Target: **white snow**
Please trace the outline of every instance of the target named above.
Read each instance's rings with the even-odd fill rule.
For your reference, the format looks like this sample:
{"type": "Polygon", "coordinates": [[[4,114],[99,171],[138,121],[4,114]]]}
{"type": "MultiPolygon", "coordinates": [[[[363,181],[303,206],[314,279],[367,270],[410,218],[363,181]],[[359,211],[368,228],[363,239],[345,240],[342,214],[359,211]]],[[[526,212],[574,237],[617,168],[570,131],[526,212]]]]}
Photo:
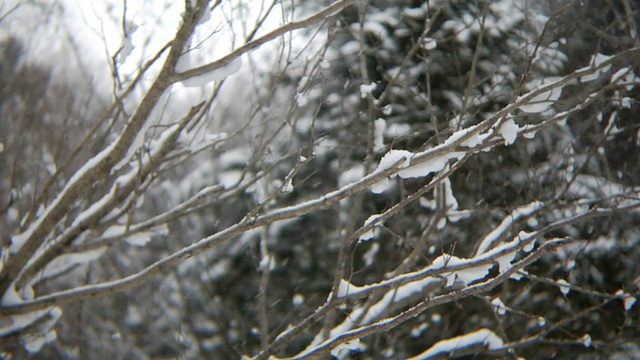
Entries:
{"type": "Polygon", "coordinates": [[[580,341],[585,347],[589,348],[591,344],[592,340],[589,334],[584,334],[580,341]]]}
{"type": "MultiPolygon", "coordinates": [[[[394,289],[388,290],[382,298],[381,300],[366,309],[366,315],[361,319],[360,324],[367,324],[373,322],[381,316],[392,302],[400,302],[408,298],[414,294],[422,293],[427,286],[440,281],[438,278],[426,277],[426,278],[404,284],[394,289]]],[[[372,288],[369,286],[365,286],[358,288],[359,291],[368,290],[372,288]]],[[[364,311],[365,309],[360,309],[364,311]]]]}
{"type": "Polygon", "coordinates": [[[374,242],[371,246],[372,247],[363,254],[363,258],[365,265],[365,266],[369,266],[373,263],[375,256],[379,251],[380,250],[380,246],[378,243],[374,242]]]}
{"type": "Polygon", "coordinates": [[[364,223],[363,227],[367,226],[373,223],[375,223],[376,224],[360,236],[358,242],[366,241],[371,239],[376,235],[379,230],[376,227],[382,224],[376,223],[378,218],[382,215],[380,214],[374,214],[369,217],[364,223]]]}
{"type": "Polygon", "coordinates": [[[264,271],[266,269],[271,270],[275,269],[276,263],[274,257],[268,254],[262,257],[259,264],[259,269],[264,271]]]}
{"type": "Polygon", "coordinates": [[[463,348],[477,344],[483,344],[488,349],[497,349],[503,346],[504,344],[503,340],[491,330],[484,328],[467,334],[439,341],[427,350],[424,352],[409,359],[416,360],[428,359],[438,355],[445,356],[452,351],[458,349],[463,348]]]}
{"type": "Polygon", "coordinates": [[[364,84],[360,85],[360,89],[361,95],[362,98],[366,98],[369,95],[377,88],[377,84],[375,83],[371,83],[369,84],[364,84]]]}
{"type": "Polygon", "coordinates": [[[144,325],[145,318],[143,314],[140,313],[140,312],[134,304],[130,303],[127,308],[127,312],[124,319],[125,324],[131,327],[144,325]]]}
{"type": "Polygon", "coordinates": [[[330,353],[335,357],[339,359],[343,359],[348,356],[351,351],[362,351],[366,349],[365,343],[361,343],[359,339],[354,339],[356,340],[351,340],[344,342],[332,349],[330,353]]]}
{"type": "Polygon", "coordinates": [[[415,178],[427,176],[432,173],[442,170],[445,166],[450,158],[450,154],[446,154],[441,156],[437,156],[433,158],[423,162],[406,168],[398,172],[398,176],[402,178],[415,178]]]}
{"type": "Polygon", "coordinates": [[[292,305],[297,307],[298,306],[302,305],[304,302],[304,297],[302,294],[296,293],[292,298],[292,305]]]}
{"type": "Polygon", "coordinates": [[[352,167],[342,172],[339,176],[338,183],[340,187],[357,182],[362,178],[364,171],[364,166],[361,164],[357,164],[352,167]]]}
{"type": "MultiPolygon", "coordinates": [[[[559,98],[562,92],[562,86],[557,86],[549,90],[541,93],[528,100],[525,104],[520,106],[520,108],[523,112],[530,113],[540,113],[545,111],[549,109],[559,98]]],[[[535,89],[528,93],[517,98],[515,102],[520,102],[527,97],[539,90],[535,89]]]]}
{"type": "Polygon", "coordinates": [[[429,324],[427,323],[423,323],[411,329],[410,335],[412,338],[416,338],[420,337],[423,332],[429,327],[429,324]]]}
{"type": "Polygon", "coordinates": [[[284,194],[292,192],[294,189],[293,182],[292,184],[293,178],[289,178],[282,188],[280,192],[284,194]]]}
{"type": "MultiPolygon", "coordinates": [[[[374,173],[379,173],[385,171],[404,158],[404,160],[399,166],[399,168],[407,167],[410,163],[410,159],[413,155],[413,153],[405,150],[394,150],[390,150],[382,157],[378,166],[374,173]]],[[[372,192],[376,193],[380,193],[387,189],[389,183],[388,179],[384,179],[377,183],[372,186],[372,192]]]]}
{"type": "MultiPolygon", "coordinates": [[[[50,317],[45,322],[49,324],[54,324],[62,313],[60,309],[56,307],[51,308],[45,309],[18,315],[9,316],[8,321],[4,321],[0,326],[0,337],[3,337],[11,333],[17,332],[29,326],[35,322],[40,320],[47,315],[50,317]]],[[[37,340],[35,339],[28,339],[31,340],[37,340]]]]}
{"type": "Polygon", "coordinates": [[[387,127],[387,124],[385,119],[380,118],[375,120],[374,127],[375,125],[374,138],[374,151],[379,152],[385,148],[384,141],[384,134],[387,127]]]}
{"type": "Polygon", "coordinates": [[[35,354],[39,352],[44,345],[57,339],[57,335],[55,330],[50,330],[43,334],[35,334],[26,336],[24,345],[26,350],[31,354],[35,354]]]}
{"type": "MultiPolygon", "coordinates": [[[[234,74],[240,70],[243,64],[242,58],[238,57],[227,64],[204,74],[196,76],[186,79],[181,82],[185,87],[199,87],[208,84],[208,83],[220,81],[234,74]]],[[[183,71],[191,68],[191,58],[188,53],[181,57],[176,67],[176,71],[183,71]]]]}
{"type": "Polygon", "coordinates": [[[510,268],[511,264],[511,263],[515,257],[516,253],[514,250],[513,252],[505,253],[507,254],[498,257],[494,260],[498,263],[500,273],[503,273],[510,268]]]}
{"type": "Polygon", "coordinates": [[[567,295],[569,293],[570,289],[570,284],[566,281],[562,279],[556,281],[556,284],[559,285],[559,288],[563,295],[567,295]]]}
{"type": "Polygon", "coordinates": [[[342,279],[341,278],[336,296],[339,298],[345,297],[347,296],[356,294],[363,291],[366,288],[362,288],[352,284],[346,280],[342,279]]]}
{"type": "Polygon", "coordinates": [[[502,124],[498,130],[498,132],[504,139],[505,145],[509,145],[514,143],[517,137],[520,128],[514,121],[511,117],[505,121],[502,124]]]}
{"type": "Polygon", "coordinates": [[[600,77],[601,73],[608,72],[611,67],[611,64],[609,64],[600,68],[601,64],[611,58],[611,56],[607,56],[599,53],[592,56],[590,61],[590,65],[580,69],[576,72],[589,71],[593,71],[593,73],[586,75],[582,76],[580,79],[581,82],[589,82],[595,80],[600,77]]]}
{"type": "Polygon", "coordinates": [[[621,297],[624,305],[625,310],[628,311],[631,309],[636,302],[636,298],[630,294],[626,293],[621,289],[614,294],[621,297]]]}
{"type": "Polygon", "coordinates": [[[7,289],[0,300],[0,305],[4,306],[8,306],[18,304],[22,302],[23,302],[23,300],[16,291],[15,284],[11,284],[13,285],[7,289]]]}
{"type": "Polygon", "coordinates": [[[443,187],[444,191],[444,202],[447,210],[454,210],[458,209],[458,204],[457,200],[453,194],[453,191],[451,187],[451,182],[449,178],[445,178],[441,183],[443,187]]]}
{"type": "Polygon", "coordinates": [[[640,83],[640,79],[638,79],[632,69],[628,67],[624,67],[619,70],[612,75],[611,80],[611,84],[622,85],[626,85],[625,87],[627,91],[633,90],[635,84],[640,83]]]}
{"type": "Polygon", "coordinates": [[[80,253],[72,253],[64,254],[55,258],[44,267],[45,268],[32,279],[32,284],[57,275],[65,271],[74,266],[78,265],[85,264],[102,256],[106,250],[105,246],[100,248],[80,253]]]}
{"type": "Polygon", "coordinates": [[[124,63],[128,57],[132,54],[134,47],[133,43],[131,39],[131,34],[129,34],[129,35],[123,38],[122,41],[118,55],[118,60],[120,64],[124,63]]]}
{"type": "Polygon", "coordinates": [[[340,52],[343,56],[347,56],[357,54],[360,50],[360,46],[358,42],[358,41],[353,40],[346,43],[340,48],[340,52]]]}
{"type": "Polygon", "coordinates": [[[495,241],[504,233],[510,231],[514,222],[531,215],[543,206],[542,202],[535,201],[529,204],[521,206],[513,210],[510,214],[506,216],[498,226],[484,237],[481,241],[477,251],[476,252],[476,256],[485,253],[490,247],[495,245],[495,241]]]}
{"type": "Polygon", "coordinates": [[[403,11],[403,15],[406,17],[418,20],[420,20],[424,19],[425,15],[425,11],[421,8],[417,7],[419,8],[405,8],[403,11]]]}
{"type": "Polygon", "coordinates": [[[498,315],[505,315],[507,310],[506,307],[499,297],[495,297],[491,302],[491,304],[498,315]]]}
{"type": "Polygon", "coordinates": [[[385,131],[385,136],[389,137],[390,138],[396,138],[407,135],[411,134],[412,130],[410,125],[405,123],[393,123],[388,125],[385,131]]]}
{"type": "Polygon", "coordinates": [[[126,243],[127,243],[134,246],[141,247],[145,246],[149,241],[150,243],[153,233],[154,232],[145,231],[141,232],[135,233],[129,236],[124,239],[126,243]]]}
{"type": "Polygon", "coordinates": [[[376,229],[372,228],[370,229],[361,235],[360,236],[358,241],[359,243],[365,241],[372,239],[375,235],[374,230],[376,229]]]}
{"type": "MultiPolygon", "coordinates": [[[[469,268],[455,271],[443,274],[446,278],[447,282],[446,286],[449,287],[453,285],[457,279],[466,285],[468,285],[475,281],[485,277],[492,266],[492,264],[482,264],[484,265],[479,265],[469,268]]],[[[446,255],[446,254],[438,257],[434,260],[431,266],[432,269],[445,268],[451,266],[462,265],[470,261],[467,259],[462,259],[452,255],[446,255]]]]}

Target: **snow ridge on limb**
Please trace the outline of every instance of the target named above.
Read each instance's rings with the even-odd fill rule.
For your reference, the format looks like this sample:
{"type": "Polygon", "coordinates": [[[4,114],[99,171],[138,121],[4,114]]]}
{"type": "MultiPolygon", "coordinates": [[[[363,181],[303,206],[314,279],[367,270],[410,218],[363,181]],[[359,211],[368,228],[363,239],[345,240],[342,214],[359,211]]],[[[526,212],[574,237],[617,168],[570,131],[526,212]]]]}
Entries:
{"type": "MultiPolygon", "coordinates": [[[[568,239],[555,239],[542,244],[538,250],[529,254],[496,276],[479,283],[474,284],[457,291],[453,291],[440,295],[435,296],[419,302],[405,311],[384,319],[379,320],[373,323],[360,325],[349,330],[348,326],[344,326],[344,323],[338,326],[342,331],[332,336],[316,345],[310,346],[302,352],[295,356],[294,359],[302,359],[311,358],[336,347],[340,344],[350,340],[358,339],[370,334],[382,332],[414,317],[431,307],[457,300],[470,295],[485,292],[490,290],[503,282],[518,270],[532,263],[545,253],[552,251],[568,243],[568,239]]],[[[356,308],[352,313],[352,317],[360,317],[361,308],[356,308]]],[[[264,358],[259,355],[254,358],[264,358]]]]}
{"type": "Polygon", "coordinates": [[[506,216],[498,226],[486,235],[481,241],[475,254],[478,256],[487,252],[492,247],[496,245],[500,240],[504,238],[513,227],[514,222],[518,221],[531,215],[540,209],[545,205],[542,202],[536,201],[529,204],[521,206],[513,210],[510,214],[506,216]]]}
{"type": "Polygon", "coordinates": [[[431,358],[437,356],[460,356],[466,354],[480,352],[484,350],[495,350],[503,347],[504,341],[499,336],[489,329],[484,328],[462,335],[439,341],[427,350],[409,359],[412,360],[422,360],[431,358]]]}

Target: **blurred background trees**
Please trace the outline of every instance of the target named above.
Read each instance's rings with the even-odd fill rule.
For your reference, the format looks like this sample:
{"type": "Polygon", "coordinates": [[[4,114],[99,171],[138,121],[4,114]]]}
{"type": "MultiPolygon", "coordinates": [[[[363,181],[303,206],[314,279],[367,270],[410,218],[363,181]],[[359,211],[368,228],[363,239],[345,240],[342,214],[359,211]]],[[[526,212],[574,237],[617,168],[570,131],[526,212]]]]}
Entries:
{"type": "MultiPolygon", "coordinates": [[[[640,8],[633,1],[394,1],[372,1],[350,6],[321,23],[272,42],[267,49],[244,57],[241,72],[196,90],[175,85],[162,98],[137,154],[131,153],[131,164],[142,164],[166,130],[202,99],[205,104],[181,131],[180,140],[148,171],[139,170],[139,184],[100,218],[80,230],[65,252],[96,249],[86,244],[108,244],[101,256],[80,261],[57,276],[41,281],[29,301],[60,290],[124,278],[203,239],[218,236],[239,223],[243,233],[179,262],[140,286],[113,295],[60,304],[60,319],[50,324],[58,335],[34,352],[29,339],[43,329],[35,322],[18,331],[14,317],[4,316],[4,354],[49,358],[128,357],[236,358],[245,355],[291,357],[351,330],[370,327],[374,330],[331,355],[341,358],[405,358],[419,354],[438,342],[488,328],[506,344],[498,348],[485,343],[459,351],[459,356],[583,357],[632,358],[638,354],[638,307],[632,301],[639,291],[640,152],[637,85],[640,8]],[[436,148],[458,131],[484,124],[529,92],[564,78],[559,98],[515,108],[492,125],[493,133],[478,149],[457,147],[469,157],[452,159],[440,172],[417,178],[394,177],[382,191],[365,190],[292,217],[253,228],[252,221],[362,181],[391,149],[418,152],[436,148]],[[361,287],[429,268],[440,255],[479,259],[488,248],[537,233],[536,261],[517,272],[522,278],[496,282],[495,287],[458,298],[455,293],[502,273],[495,263],[486,274],[446,287],[446,275],[404,297],[400,286],[377,290],[362,296],[337,296],[339,279],[361,287]],[[393,210],[393,215],[376,225],[370,238],[361,236],[370,216],[393,210]],[[375,330],[376,321],[418,309],[410,319],[394,320],[391,330],[375,330]],[[498,129],[510,120],[521,130],[513,143],[498,129]],[[542,246],[553,239],[567,239],[567,244],[549,253],[542,246]],[[448,301],[420,309],[420,304],[441,295],[448,301]],[[592,68],[593,80],[571,74],[586,67],[592,68]],[[165,214],[171,215],[138,230],[131,230],[165,214]],[[298,327],[301,333],[289,338],[285,330],[298,327]]],[[[134,70],[108,99],[94,99],[91,91],[55,78],[46,67],[25,61],[24,43],[9,36],[3,41],[0,104],[2,243],[5,248],[39,216],[38,207],[49,205],[77,170],[118,136],[143,96],[122,92],[130,85],[144,95],[153,85],[136,85],[134,70]]],[[[203,12],[228,16],[216,28],[231,28],[238,46],[263,34],[233,27],[235,18],[252,13],[258,26],[265,15],[281,12],[281,23],[321,9],[323,4],[266,3],[256,15],[249,10],[256,2],[227,7],[212,0],[203,12]]],[[[62,218],[46,240],[54,244],[84,211],[108,193],[129,167],[115,168],[62,218]]],[[[137,17],[114,7],[111,16],[123,22],[137,17]]],[[[205,45],[210,27],[191,44],[205,45]]],[[[523,245],[512,263],[527,258],[523,245]]],[[[112,51],[112,69],[123,69],[112,51]]],[[[195,5],[187,14],[202,10],[195,5]]]]}

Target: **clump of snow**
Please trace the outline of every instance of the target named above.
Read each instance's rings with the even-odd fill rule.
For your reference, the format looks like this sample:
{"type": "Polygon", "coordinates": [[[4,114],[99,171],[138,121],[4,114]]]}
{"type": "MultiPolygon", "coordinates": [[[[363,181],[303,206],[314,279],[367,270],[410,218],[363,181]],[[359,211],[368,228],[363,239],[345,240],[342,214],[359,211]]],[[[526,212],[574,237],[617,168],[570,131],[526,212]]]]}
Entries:
{"type": "Polygon", "coordinates": [[[614,294],[622,297],[622,300],[626,311],[629,311],[633,306],[636,302],[636,298],[626,293],[621,289],[614,294]]]}
{"type": "Polygon", "coordinates": [[[57,338],[57,334],[55,330],[51,330],[43,334],[28,335],[24,338],[25,344],[24,343],[25,348],[30,354],[34,354],[38,353],[45,344],[55,341],[57,338]]]}
{"type": "Polygon", "coordinates": [[[343,56],[347,56],[357,54],[360,50],[360,45],[357,40],[353,40],[346,43],[340,48],[340,52],[343,56]]]}
{"type": "Polygon", "coordinates": [[[414,178],[423,177],[435,172],[442,170],[445,166],[449,160],[451,154],[446,154],[441,156],[437,156],[433,158],[423,162],[406,168],[398,172],[398,176],[402,178],[414,178]]]}
{"type": "Polygon", "coordinates": [[[123,38],[118,55],[118,60],[121,64],[125,62],[126,60],[131,54],[133,52],[134,46],[131,39],[131,35],[123,38]]]}
{"type": "Polygon", "coordinates": [[[7,289],[0,300],[0,305],[4,306],[8,306],[18,304],[22,302],[23,300],[16,291],[15,284],[12,285],[12,286],[7,289]]]}
{"type": "Polygon", "coordinates": [[[375,83],[371,83],[369,84],[364,84],[360,85],[360,89],[361,95],[362,98],[366,98],[369,95],[377,88],[377,84],[375,83]]]}
{"type": "Polygon", "coordinates": [[[385,136],[392,138],[396,138],[407,135],[411,134],[411,127],[409,124],[403,123],[393,123],[389,125],[388,125],[385,131],[385,136]]]}
{"type": "MultiPolygon", "coordinates": [[[[407,167],[410,163],[410,159],[413,155],[413,153],[405,150],[395,150],[391,149],[382,158],[375,172],[378,173],[382,172],[388,169],[403,158],[405,160],[398,166],[401,168],[407,167]]],[[[371,186],[372,192],[376,193],[380,193],[386,190],[389,186],[389,179],[384,179],[371,186]]]]}
{"type": "Polygon", "coordinates": [[[38,326],[43,329],[43,333],[33,334],[26,334],[21,337],[25,348],[30,353],[37,353],[43,345],[56,339],[56,333],[51,328],[57,321],[63,312],[57,307],[45,309],[18,315],[9,316],[0,326],[0,337],[13,333],[17,333],[36,322],[39,322],[38,326]]]}
{"type": "Polygon", "coordinates": [[[404,161],[400,164],[399,168],[404,168],[410,165],[410,159],[413,155],[413,153],[409,151],[403,150],[390,150],[383,156],[375,172],[381,172],[389,168],[399,161],[404,158],[404,161]]]}
{"type": "Polygon", "coordinates": [[[380,230],[376,227],[381,225],[379,224],[381,223],[377,223],[377,219],[382,215],[378,214],[374,214],[369,217],[365,222],[363,226],[367,226],[373,223],[376,223],[375,225],[368,230],[360,236],[358,242],[366,241],[371,239],[375,236],[376,236],[379,231],[380,230]]]}
{"type": "Polygon", "coordinates": [[[403,14],[405,17],[417,20],[421,20],[424,19],[425,15],[425,11],[421,8],[417,7],[419,8],[406,8],[403,10],[403,14]]]}
{"type": "MultiPolygon", "coordinates": [[[[521,206],[515,209],[508,215],[507,215],[499,225],[482,239],[478,248],[476,255],[484,253],[493,246],[500,236],[511,229],[514,222],[531,215],[541,208],[544,203],[537,201],[521,206]]],[[[518,235],[521,241],[527,238],[525,233],[522,233],[518,235]]]]}
{"type": "Polygon", "coordinates": [[[538,317],[537,321],[538,325],[538,326],[543,327],[546,325],[546,319],[543,317],[538,317]]]}
{"type": "Polygon", "coordinates": [[[601,66],[601,63],[611,58],[611,56],[607,56],[599,53],[592,56],[590,61],[590,65],[586,67],[579,69],[578,72],[583,71],[596,70],[592,73],[587,75],[582,76],[580,79],[581,82],[589,82],[594,80],[600,77],[601,73],[608,72],[611,67],[611,63],[599,69],[597,68],[601,66]]]}
{"type": "Polygon", "coordinates": [[[506,307],[499,297],[495,297],[491,302],[491,304],[498,315],[502,315],[501,316],[506,314],[506,307]]]}
{"type": "Polygon", "coordinates": [[[484,328],[467,334],[439,341],[427,350],[422,353],[411,358],[412,360],[427,359],[438,356],[438,357],[445,356],[454,350],[471,346],[477,344],[483,344],[483,346],[489,350],[497,349],[503,346],[504,344],[503,340],[491,330],[484,328]]]}
{"type": "Polygon", "coordinates": [[[367,250],[363,255],[363,259],[366,267],[372,264],[374,260],[375,256],[379,251],[380,250],[380,246],[379,244],[374,242],[369,250],[367,250]]]}
{"type": "Polygon", "coordinates": [[[294,189],[294,187],[292,181],[294,179],[290,178],[289,178],[282,188],[280,192],[284,194],[292,192],[294,189]]]}
{"type": "Polygon", "coordinates": [[[425,37],[423,40],[423,48],[426,50],[432,50],[436,48],[437,48],[437,41],[434,39],[429,37],[425,37]]]}
{"type": "Polygon", "coordinates": [[[624,67],[619,70],[612,75],[611,80],[611,84],[622,85],[626,85],[625,87],[627,91],[633,90],[635,84],[639,83],[640,81],[636,76],[633,70],[628,67],[624,67]]]}
{"type": "Polygon", "coordinates": [[[374,151],[377,152],[381,151],[385,148],[383,136],[387,127],[387,124],[385,119],[379,118],[379,119],[375,120],[374,143],[374,151]]]}
{"type": "Polygon", "coordinates": [[[357,164],[352,167],[342,172],[339,177],[338,181],[339,187],[343,187],[349,184],[354,183],[361,179],[365,168],[361,164],[357,164]]]}
{"type": "Polygon", "coordinates": [[[376,183],[371,186],[371,191],[374,193],[379,194],[385,191],[390,188],[391,188],[391,183],[389,179],[389,178],[380,181],[376,183]]]}
{"type": "Polygon", "coordinates": [[[411,330],[410,335],[412,338],[416,338],[420,337],[423,332],[428,328],[429,324],[427,323],[423,323],[418,326],[415,327],[411,330]]]}
{"type": "Polygon", "coordinates": [[[34,280],[37,282],[57,275],[65,271],[74,266],[85,264],[101,257],[106,252],[106,247],[102,247],[100,248],[80,253],[70,253],[59,256],[47,264],[34,280]]]}
{"type": "Polygon", "coordinates": [[[345,297],[349,295],[353,295],[363,291],[365,289],[352,284],[346,280],[342,279],[341,278],[336,296],[339,298],[345,297]]]}
{"type": "Polygon", "coordinates": [[[569,293],[570,289],[570,284],[566,281],[562,279],[556,281],[556,284],[559,285],[559,288],[563,295],[567,295],[569,293]]]}
{"type": "Polygon", "coordinates": [[[365,343],[361,343],[359,339],[350,340],[343,343],[337,346],[331,350],[331,355],[339,359],[342,359],[348,356],[351,351],[362,351],[366,349],[365,343]]]}
{"type": "Polygon", "coordinates": [[[276,263],[274,257],[268,254],[262,257],[258,266],[260,270],[274,270],[276,265],[276,263]]]}
{"type": "Polygon", "coordinates": [[[498,128],[498,132],[504,139],[505,145],[509,145],[514,143],[517,137],[519,129],[520,129],[518,125],[513,122],[515,121],[511,118],[503,122],[499,129],[498,128]]]}
{"type": "MultiPolygon", "coordinates": [[[[562,86],[556,86],[549,90],[541,93],[533,97],[524,104],[519,107],[523,112],[530,113],[541,113],[551,108],[559,98],[562,92],[562,86]]],[[[535,89],[528,93],[517,98],[515,102],[520,102],[527,97],[539,90],[535,89]]]]}
{"type": "Polygon", "coordinates": [[[302,305],[304,302],[304,296],[301,294],[297,293],[293,296],[292,301],[292,305],[297,307],[298,306],[302,305]]]}
{"type": "Polygon", "coordinates": [[[451,186],[451,182],[449,178],[445,178],[442,182],[444,201],[447,210],[454,210],[458,209],[458,204],[457,200],[454,195],[451,186]]]}
{"type": "Polygon", "coordinates": [[[144,317],[140,312],[137,307],[132,304],[129,304],[126,315],[124,319],[125,324],[132,327],[137,326],[144,325],[144,317]]]}
{"type": "Polygon", "coordinates": [[[299,92],[301,93],[296,93],[295,97],[296,103],[299,108],[305,107],[310,101],[308,93],[299,92]]]}
{"type": "MultiPolygon", "coordinates": [[[[488,273],[492,265],[490,264],[477,265],[479,266],[454,271],[452,272],[443,274],[446,279],[446,286],[449,287],[453,286],[456,281],[461,281],[464,285],[468,285],[477,280],[484,278],[488,273]]],[[[468,259],[462,259],[452,255],[446,255],[446,254],[438,257],[434,260],[431,266],[432,269],[445,268],[451,266],[461,265],[468,262],[468,259]]]]}
{"type": "Polygon", "coordinates": [[[591,344],[592,340],[589,334],[584,334],[580,341],[586,348],[589,348],[591,344]]]}

